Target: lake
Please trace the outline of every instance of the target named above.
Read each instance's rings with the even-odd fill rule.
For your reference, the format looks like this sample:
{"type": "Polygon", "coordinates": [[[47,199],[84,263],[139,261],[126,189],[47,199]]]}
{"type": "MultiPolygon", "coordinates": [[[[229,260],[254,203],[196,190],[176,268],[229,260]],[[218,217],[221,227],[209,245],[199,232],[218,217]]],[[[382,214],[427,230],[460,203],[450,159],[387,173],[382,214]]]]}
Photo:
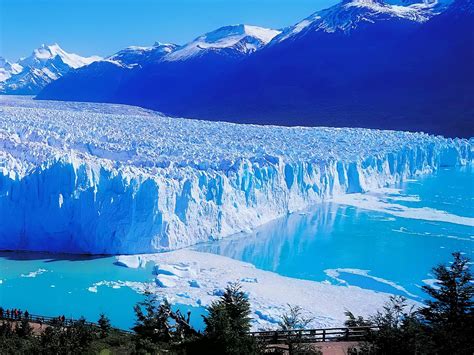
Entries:
{"type": "MultiPolygon", "coordinates": [[[[320,204],[307,211],[292,214],[261,227],[251,233],[237,235],[223,240],[194,246],[195,250],[218,254],[254,264],[256,267],[290,277],[327,282],[337,285],[352,285],[374,290],[399,294],[420,301],[424,296],[420,286],[434,282],[430,270],[436,263],[449,261],[452,251],[461,251],[473,258],[474,229],[472,222],[474,215],[474,168],[470,166],[456,169],[443,169],[434,174],[406,181],[383,195],[367,195],[380,203],[363,208],[355,204],[349,204],[336,201],[320,204]],[[384,210],[372,206],[384,205],[384,210]],[[443,222],[436,220],[440,215],[443,222]]],[[[117,327],[130,328],[134,322],[133,305],[143,297],[130,288],[101,287],[99,292],[91,286],[103,280],[114,281],[153,282],[152,267],[132,269],[116,265],[115,257],[88,257],[34,253],[1,252],[0,257],[0,305],[5,308],[12,307],[28,309],[30,313],[53,316],[63,314],[67,317],[84,316],[90,320],[96,320],[103,311],[117,327]]],[[[193,324],[202,330],[204,309],[180,305],[175,305],[184,311],[191,310],[193,324]]]]}

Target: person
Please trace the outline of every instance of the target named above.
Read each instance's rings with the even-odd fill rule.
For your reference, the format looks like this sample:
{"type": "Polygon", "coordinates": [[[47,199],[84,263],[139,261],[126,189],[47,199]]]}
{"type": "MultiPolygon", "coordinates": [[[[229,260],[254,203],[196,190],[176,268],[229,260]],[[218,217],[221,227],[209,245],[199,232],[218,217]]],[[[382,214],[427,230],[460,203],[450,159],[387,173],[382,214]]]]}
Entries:
{"type": "Polygon", "coordinates": [[[4,315],[4,311],[2,307],[0,307],[0,318],[3,319],[4,315]]]}
{"type": "Polygon", "coordinates": [[[25,319],[29,319],[29,314],[28,310],[25,310],[24,315],[25,319]]]}

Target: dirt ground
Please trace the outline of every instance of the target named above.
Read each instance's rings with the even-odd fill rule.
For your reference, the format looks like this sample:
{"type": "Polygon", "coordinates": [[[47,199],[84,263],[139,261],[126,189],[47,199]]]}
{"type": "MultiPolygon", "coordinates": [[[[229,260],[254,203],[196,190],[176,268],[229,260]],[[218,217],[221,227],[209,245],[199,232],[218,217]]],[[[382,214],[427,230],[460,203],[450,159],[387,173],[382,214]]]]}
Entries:
{"type": "Polygon", "coordinates": [[[348,353],[348,349],[353,346],[355,346],[358,344],[355,342],[325,342],[327,343],[322,343],[318,344],[320,349],[323,353],[323,355],[347,355],[348,353]]]}
{"type": "MultiPolygon", "coordinates": [[[[348,355],[348,349],[352,347],[357,345],[357,342],[319,342],[315,344],[314,343],[314,347],[322,351],[323,355],[348,355]]],[[[273,349],[283,351],[283,353],[288,354],[288,345],[270,345],[269,348],[273,349]]]]}

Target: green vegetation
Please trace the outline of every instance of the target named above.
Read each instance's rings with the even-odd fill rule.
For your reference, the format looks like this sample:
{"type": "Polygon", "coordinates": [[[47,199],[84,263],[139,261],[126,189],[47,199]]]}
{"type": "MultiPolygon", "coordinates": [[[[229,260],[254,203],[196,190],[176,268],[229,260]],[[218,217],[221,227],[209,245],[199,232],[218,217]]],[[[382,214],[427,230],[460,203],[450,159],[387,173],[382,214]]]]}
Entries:
{"type": "Polygon", "coordinates": [[[111,328],[107,327],[111,323],[103,314],[99,320],[100,327],[94,326],[86,322],[83,318],[70,324],[66,325],[59,320],[51,322],[51,324],[44,324],[40,330],[34,331],[26,317],[19,321],[5,320],[0,323],[0,354],[38,354],[42,355],[59,354],[105,354],[109,353],[118,354],[129,354],[134,352],[132,340],[133,336],[111,328]]]}
{"type": "Polygon", "coordinates": [[[351,350],[351,354],[382,354],[386,355],[411,354],[438,354],[443,355],[470,354],[474,353],[474,284],[473,276],[469,268],[470,260],[459,253],[453,253],[453,260],[449,266],[442,264],[432,269],[437,282],[435,286],[423,286],[423,290],[432,298],[425,302],[425,307],[417,310],[407,307],[407,303],[405,298],[398,296],[391,297],[390,301],[382,309],[368,319],[361,317],[356,317],[350,312],[346,312],[347,317],[346,326],[372,326],[379,327],[379,331],[372,333],[368,341],[351,350]]]}
{"type": "MultiPolygon", "coordinates": [[[[190,314],[185,315],[178,311],[173,311],[168,301],[160,301],[151,292],[146,292],[144,300],[135,306],[136,322],[132,334],[112,328],[109,320],[103,313],[95,325],[82,318],[71,323],[59,318],[46,324],[30,323],[28,316],[18,319],[0,320],[0,354],[102,354],[227,354],[231,355],[273,353],[282,353],[279,349],[269,350],[249,333],[251,327],[250,304],[246,295],[238,284],[230,284],[220,298],[208,307],[208,315],[204,317],[205,329],[201,334],[190,326],[190,314]]],[[[378,331],[372,331],[366,340],[350,350],[351,354],[387,355],[396,354],[472,354],[474,350],[474,289],[473,276],[469,268],[470,260],[455,252],[450,266],[440,265],[432,269],[437,281],[436,285],[422,287],[430,297],[425,307],[416,310],[408,306],[407,300],[400,296],[393,296],[383,308],[367,319],[347,312],[346,327],[377,327],[378,331]]],[[[305,344],[299,330],[305,329],[312,320],[305,317],[301,308],[289,306],[288,311],[282,315],[279,325],[280,330],[286,331],[286,343],[290,354],[321,354],[315,344],[305,344]]]]}
{"type": "Polygon", "coordinates": [[[212,303],[208,309],[209,315],[203,318],[206,326],[200,349],[213,349],[212,352],[216,354],[256,354],[260,352],[258,345],[254,338],[248,335],[251,328],[250,308],[250,304],[245,294],[237,284],[231,284],[226,289],[220,300],[212,303]]]}
{"type": "Polygon", "coordinates": [[[304,316],[303,311],[301,307],[288,304],[288,311],[282,315],[279,324],[279,330],[288,332],[286,343],[288,346],[288,351],[290,355],[297,354],[317,355],[322,354],[318,347],[314,345],[303,341],[303,336],[297,331],[306,329],[313,319],[304,316]]]}

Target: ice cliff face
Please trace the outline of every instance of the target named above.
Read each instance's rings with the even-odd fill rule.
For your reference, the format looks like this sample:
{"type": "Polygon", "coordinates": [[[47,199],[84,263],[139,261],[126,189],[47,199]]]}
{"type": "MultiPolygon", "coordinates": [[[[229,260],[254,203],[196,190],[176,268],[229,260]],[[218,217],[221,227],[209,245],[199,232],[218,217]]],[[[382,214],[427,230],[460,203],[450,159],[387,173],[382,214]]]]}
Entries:
{"type": "Polygon", "coordinates": [[[412,175],[431,171],[441,166],[464,164],[474,159],[473,141],[447,139],[416,133],[359,129],[266,127],[170,118],[129,106],[98,104],[39,102],[13,97],[0,97],[0,249],[45,250],[57,252],[88,253],[137,253],[173,249],[246,230],[293,211],[303,209],[333,195],[364,191],[389,184],[412,175]]]}

